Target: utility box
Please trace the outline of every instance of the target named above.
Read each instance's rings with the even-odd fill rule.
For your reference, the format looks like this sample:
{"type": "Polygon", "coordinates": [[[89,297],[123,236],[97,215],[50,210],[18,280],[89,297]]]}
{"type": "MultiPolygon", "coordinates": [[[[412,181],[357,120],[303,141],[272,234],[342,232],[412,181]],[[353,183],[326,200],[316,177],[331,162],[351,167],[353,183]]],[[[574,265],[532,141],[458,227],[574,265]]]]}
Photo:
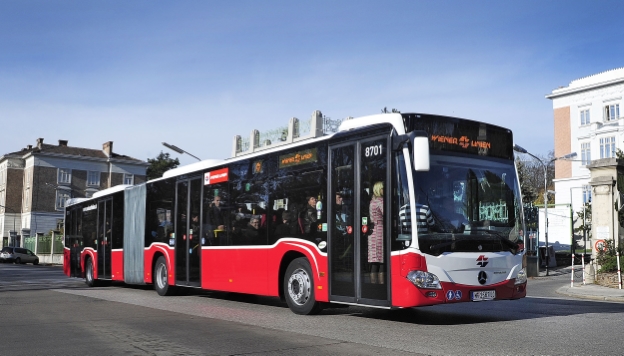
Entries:
{"type": "Polygon", "coordinates": [[[526,256],[527,261],[526,268],[527,277],[537,277],[538,275],[538,257],[536,256],[526,256]]]}

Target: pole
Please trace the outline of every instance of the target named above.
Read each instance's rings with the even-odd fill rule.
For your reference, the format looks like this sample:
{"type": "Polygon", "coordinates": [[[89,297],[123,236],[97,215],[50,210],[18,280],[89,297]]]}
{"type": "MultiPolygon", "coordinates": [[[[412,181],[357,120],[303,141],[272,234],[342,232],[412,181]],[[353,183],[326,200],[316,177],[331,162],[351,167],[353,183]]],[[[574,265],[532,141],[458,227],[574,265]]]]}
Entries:
{"type": "Polygon", "coordinates": [[[572,262],[571,260],[571,274],[570,287],[574,287],[574,258],[575,256],[573,252],[571,255],[572,262]]]}
{"type": "Polygon", "coordinates": [[[582,259],[583,279],[583,285],[587,284],[586,283],[585,276],[585,265],[584,258],[586,251],[586,226],[585,213],[586,207],[584,204],[583,209],[583,235],[584,247],[582,255],[582,259]]]}
{"type": "Polygon", "coordinates": [[[574,220],[573,216],[574,212],[573,207],[573,199],[572,190],[575,188],[581,188],[579,187],[571,187],[570,190],[570,219],[571,239],[571,243],[570,245],[572,254],[575,254],[575,247],[576,245],[574,237],[574,220]]]}
{"type": "Polygon", "coordinates": [[[619,289],[622,289],[622,280],[620,268],[620,257],[619,250],[620,249],[616,250],[616,255],[617,265],[618,271],[617,269],[618,275],[618,281],[619,289]]]}
{"type": "Polygon", "coordinates": [[[544,202],[545,210],[544,208],[545,222],[545,243],[546,251],[545,255],[546,261],[546,276],[550,275],[549,274],[549,259],[548,236],[548,201],[547,178],[547,167],[545,163],[540,160],[538,161],[543,164],[544,170],[544,202]]]}
{"type": "Polygon", "coordinates": [[[585,253],[583,251],[582,258],[582,284],[584,285],[586,284],[585,273],[585,266],[584,257],[585,253]]]}

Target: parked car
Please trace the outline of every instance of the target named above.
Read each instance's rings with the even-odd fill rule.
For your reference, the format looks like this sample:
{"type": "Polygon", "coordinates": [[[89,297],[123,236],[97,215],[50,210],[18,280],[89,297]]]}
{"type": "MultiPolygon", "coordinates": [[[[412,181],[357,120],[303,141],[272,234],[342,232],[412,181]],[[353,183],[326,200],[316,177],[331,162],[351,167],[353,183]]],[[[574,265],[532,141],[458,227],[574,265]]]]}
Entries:
{"type": "Polygon", "coordinates": [[[0,252],[0,262],[7,263],[5,262],[20,264],[29,263],[33,263],[33,265],[37,265],[39,262],[39,258],[31,251],[27,249],[18,247],[8,246],[10,247],[4,247],[0,252]]]}

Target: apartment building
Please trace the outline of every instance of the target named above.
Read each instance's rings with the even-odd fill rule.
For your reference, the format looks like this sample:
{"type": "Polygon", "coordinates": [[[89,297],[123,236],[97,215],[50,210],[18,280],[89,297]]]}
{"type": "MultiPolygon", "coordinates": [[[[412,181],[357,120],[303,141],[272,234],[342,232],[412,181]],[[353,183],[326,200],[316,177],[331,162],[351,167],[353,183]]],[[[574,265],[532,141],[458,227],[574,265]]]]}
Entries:
{"type": "Polygon", "coordinates": [[[573,211],[579,211],[584,203],[591,200],[591,189],[589,185],[590,173],[586,166],[593,160],[614,157],[617,149],[624,149],[624,117],[620,114],[624,104],[624,67],[573,80],[568,86],[556,88],[546,98],[552,100],[554,112],[554,157],[560,157],[575,151],[577,155],[573,161],[559,160],[555,161],[555,204],[572,204],[573,211]]]}
{"type": "Polygon", "coordinates": [[[63,209],[68,199],[90,197],[97,191],[121,184],[132,185],[142,183],[146,180],[147,162],[113,152],[113,141],[103,143],[102,149],[93,149],[68,146],[68,140],[58,140],[58,144],[46,144],[43,138],[38,138],[35,145],[28,145],[21,150],[0,156],[0,241],[3,245],[22,245],[24,238],[40,233],[44,233],[61,228],[63,218],[63,209]]]}

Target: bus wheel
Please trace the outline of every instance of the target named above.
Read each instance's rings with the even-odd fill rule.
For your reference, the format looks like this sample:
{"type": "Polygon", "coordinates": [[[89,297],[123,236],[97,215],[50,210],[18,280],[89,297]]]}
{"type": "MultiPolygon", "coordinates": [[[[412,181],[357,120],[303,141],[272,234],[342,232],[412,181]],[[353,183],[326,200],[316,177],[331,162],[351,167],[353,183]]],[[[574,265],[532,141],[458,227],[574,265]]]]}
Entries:
{"type": "Polygon", "coordinates": [[[90,257],[86,262],[85,275],[85,282],[89,287],[93,287],[97,285],[97,281],[94,278],[94,270],[93,261],[90,257]]]}
{"type": "Polygon", "coordinates": [[[287,268],[284,280],[284,294],[286,297],[286,301],[289,307],[294,313],[303,315],[318,314],[321,310],[321,304],[316,301],[314,295],[314,284],[309,261],[305,258],[301,257],[292,261],[287,268]]]}
{"type": "Polygon", "coordinates": [[[174,290],[174,286],[169,286],[168,281],[168,270],[165,258],[161,255],[154,266],[153,277],[154,288],[160,296],[168,296],[173,294],[174,290]]]}

